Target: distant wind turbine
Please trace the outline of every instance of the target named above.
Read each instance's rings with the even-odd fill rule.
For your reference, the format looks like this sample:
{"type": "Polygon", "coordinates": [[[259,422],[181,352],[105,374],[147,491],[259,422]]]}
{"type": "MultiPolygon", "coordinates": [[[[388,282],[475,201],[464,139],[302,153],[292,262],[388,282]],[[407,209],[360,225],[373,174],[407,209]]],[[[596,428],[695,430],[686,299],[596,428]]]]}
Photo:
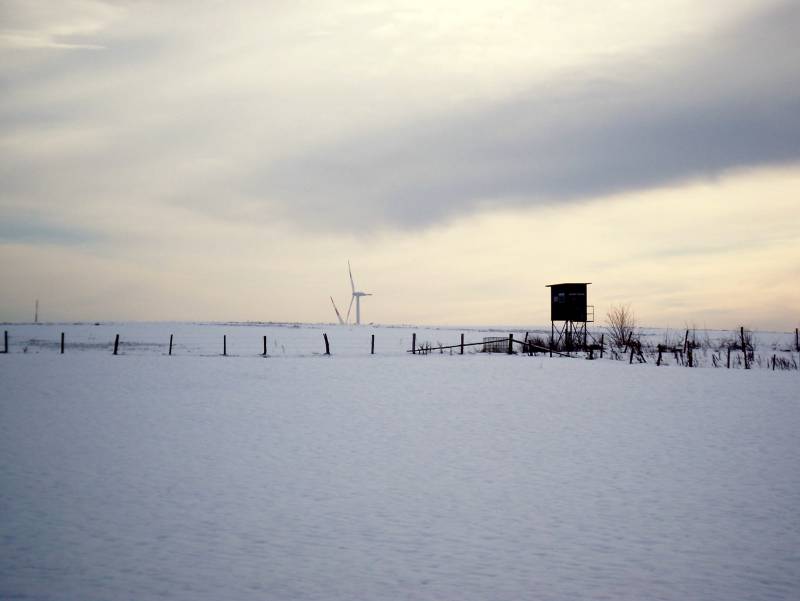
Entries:
{"type": "Polygon", "coordinates": [[[346,320],[349,324],[349,318],[353,303],[354,300],[356,304],[356,325],[360,325],[360,298],[366,296],[371,296],[372,294],[356,290],[351,269],[349,259],[348,262],[348,269],[350,278],[352,294],[350,305],[348,309],[346,320]]]}

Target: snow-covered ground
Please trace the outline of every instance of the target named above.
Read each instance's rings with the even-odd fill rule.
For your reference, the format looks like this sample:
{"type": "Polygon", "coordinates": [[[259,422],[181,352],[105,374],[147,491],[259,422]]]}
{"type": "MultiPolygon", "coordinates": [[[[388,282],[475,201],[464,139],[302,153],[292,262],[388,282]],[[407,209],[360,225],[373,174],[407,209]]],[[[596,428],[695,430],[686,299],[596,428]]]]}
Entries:
{"type": "MultiPolygon", "coordinates": [[[[8,326],[12,353],[0,357],[0,599],[72,600],[173,599],[476,599],[800,599],[800,446],[800,371],[666,368],[620,361],[476,354],[412,356],[406,352],[415,331],[419,342],[457,344],[461,329],[171,324],[8,326]],[[323,357],[322,331],[329,334],[333,356],[323,357]],[[122,337],[121,356],[110,355],[115,333],[122,337]],[[268,335],[270,358],[260,358],[262,335],[268,335]],[[66,354],[57,353],[61,330],[68,336],[66,354]],[[174,356],[165,358],[170,332],[175,335],[174,356]],[[223,333],[228,336],[228,358],[220,357],[223,333]],[[369,356],[370,334],[376,334],[376,356],[369,356]]],[[[465,331],[467,342],[509,332],[465,331]]],[[[771,335],[757,335],[770,355],[771,335]]],[[[789,335],[776,335],[775,345],[791,344],[789,335]]]]}

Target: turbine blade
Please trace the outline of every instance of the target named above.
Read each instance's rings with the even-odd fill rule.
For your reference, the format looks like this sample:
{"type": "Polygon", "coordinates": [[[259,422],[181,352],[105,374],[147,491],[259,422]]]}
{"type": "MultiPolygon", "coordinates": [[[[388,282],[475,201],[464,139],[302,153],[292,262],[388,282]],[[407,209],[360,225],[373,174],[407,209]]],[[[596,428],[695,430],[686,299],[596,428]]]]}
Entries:
{"type": "Polygon", "coordinates": [[[348,268],[351,285],[352,292],[355,293],[355,287],[351,269],[349,259],[348,261],[348,268]]]}
{"type": "Polygon", "coordinates": [[[344,322],[338,310],[332,297],[332,295],[330,298],[338,320],[340,325],[344,325],[344,322]]]}
{"type": "Polygon", "coordinates": [[[355,296],[354,294],[351,298],[351,301],[348,310],[346,320],[346,321],[349,325],[349,319],[354,299],[355,301],[355,296]]]}

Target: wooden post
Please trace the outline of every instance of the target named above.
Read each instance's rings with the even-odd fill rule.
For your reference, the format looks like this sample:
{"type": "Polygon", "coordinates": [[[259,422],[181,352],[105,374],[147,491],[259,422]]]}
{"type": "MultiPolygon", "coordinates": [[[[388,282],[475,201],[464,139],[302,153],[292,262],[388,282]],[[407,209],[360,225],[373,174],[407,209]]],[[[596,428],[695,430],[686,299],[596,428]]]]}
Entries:
{"type": "Polygon", "coordinates": [[[689,345],[687,350],[688,356],[688,364],[691,369],[693,366],[693,354],[692,350],[693,350],[691,345],[689,345]]]}
{"type": "Polygon", "coordinates": [[[226,335],[224,335],[223,338],[223,356],[227,356],[227,352],[226,335]]]}
{"type": "Polygon", "coordinates": [[[686,354],[688,349],[688,338],[689,330],[687,329],[685,334],[685,338],[683,348],[683,353],[686,354]]]}
{"type": "Polygon", "coordinates": [[[662,346],[660,345],[658,345],[658,356],[656,364],[659,367],[662,360],[662,346]]]}
{"type": "Polygon", "coordinates": [[[374,355],[375,343],[375,336],[373,333],[371,336],[371,354],[374,355]]]}
{"type": "Polygon", "coordinates": [[[463,355],[464,353],[464,333],[461,333],[460,338],[460,354],[463,355]]]}
{"type": "Polygon", "coordinates": [[[601,334],[600,349],[600,356],[601,360],[603,358],[604,350],[604,334],[601,334]]]}
{"type": "Polygon", "coordinates": [[[775,371],[776,365],[776,356],[777,355],[773,354],[772,361],[772,370],[775,371]]]}
{"type": "Polygon", "coordinates": [[[741,342],[744,358],[745,369],[749,369],[749,366],[746,346],[743,326],[741,326],[740,329],[741,342]]]}
{"type": "Polygon", "coordinates": [[[325,345],[325,355],[330,355],[329,340],[328,342],[327,332],[323,334],[325,345]]]}
{"type": "Polygon", "coordinates": [[[630,348],[630,355],[629,364],[632,364],[632,361],[634,353],[634,349],[632,344],[629,344],[630,348]]]}
{"type": "Polygon", "coordinates": [[[4,329],[4,348],[3,353],[6,354],[8,353],[8,331],[4,329]]]}
{"type": "Polygon", "coordinates": [[[412,333],[412,354],[416,354],[416,333],[412,333]]]}
{"type": "Polygon", "coordinates": [[[117,355],[118,354],[119,338],[119,334],[116,334],[114,346],[113,355],[117,355]]]}
{"type": "Polygon", "coordinates": [[[511,333],[510,335],[509,333],[508,343],[508,347],[507,354],[511,355],[512,353],[513,355],[513,333],[511,333]]]}
{"type": "Polygon", "coordinates": [[[60,354],[64,354],[65,346],[65,334],[63,331],[61,334],[60,350],[60,354]]]}
{"type": "Polygon", "coordinates": [[[265,334],[263,337],[263,356],[266,357],[267,355],[267,337],[265,334]]]}
{"type": "Polygon", "coordinates": [[[800,341],[799,328],[795,328],[795,341],[796,349],[799,353],[800,351],[800,341]]]}
{"type": "Polygon", "coordinates": [[[729,370],[730,368],[730,352],[731,350],[729,345],[727,348],[727,361],[726,366],[729,370]]]}
{"type": "Polygon", "coordinates": [[[170,337],[168,355],[170,356],[172,355],[173,341],[173,334],[170,334],[170,337]]]}

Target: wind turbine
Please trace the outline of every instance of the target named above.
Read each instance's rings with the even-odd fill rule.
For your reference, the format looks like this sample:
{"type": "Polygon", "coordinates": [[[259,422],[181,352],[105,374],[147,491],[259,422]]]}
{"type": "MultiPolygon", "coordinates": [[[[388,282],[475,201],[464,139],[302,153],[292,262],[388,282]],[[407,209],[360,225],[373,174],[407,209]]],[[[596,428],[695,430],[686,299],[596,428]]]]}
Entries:
{"type": "Polygon", "coordinates": [[[331,301],[340,325],[344,325],[345,323],[343,319],[342,319],[337,307],[336,306],[332,296],[330,298],[331,301]]]}
{"type": "Polygon", "coordinates": [[[348,309],[346,320],[348,322],[353,303],[354,300],[356,304],[356,325],[360,325],[360,298],[366,296],[370,296],[373,294],[359,291],[356,291],[349,260],[348,261],[348,269],[351,283],[352,295],[350,305],[348,309]]]}

